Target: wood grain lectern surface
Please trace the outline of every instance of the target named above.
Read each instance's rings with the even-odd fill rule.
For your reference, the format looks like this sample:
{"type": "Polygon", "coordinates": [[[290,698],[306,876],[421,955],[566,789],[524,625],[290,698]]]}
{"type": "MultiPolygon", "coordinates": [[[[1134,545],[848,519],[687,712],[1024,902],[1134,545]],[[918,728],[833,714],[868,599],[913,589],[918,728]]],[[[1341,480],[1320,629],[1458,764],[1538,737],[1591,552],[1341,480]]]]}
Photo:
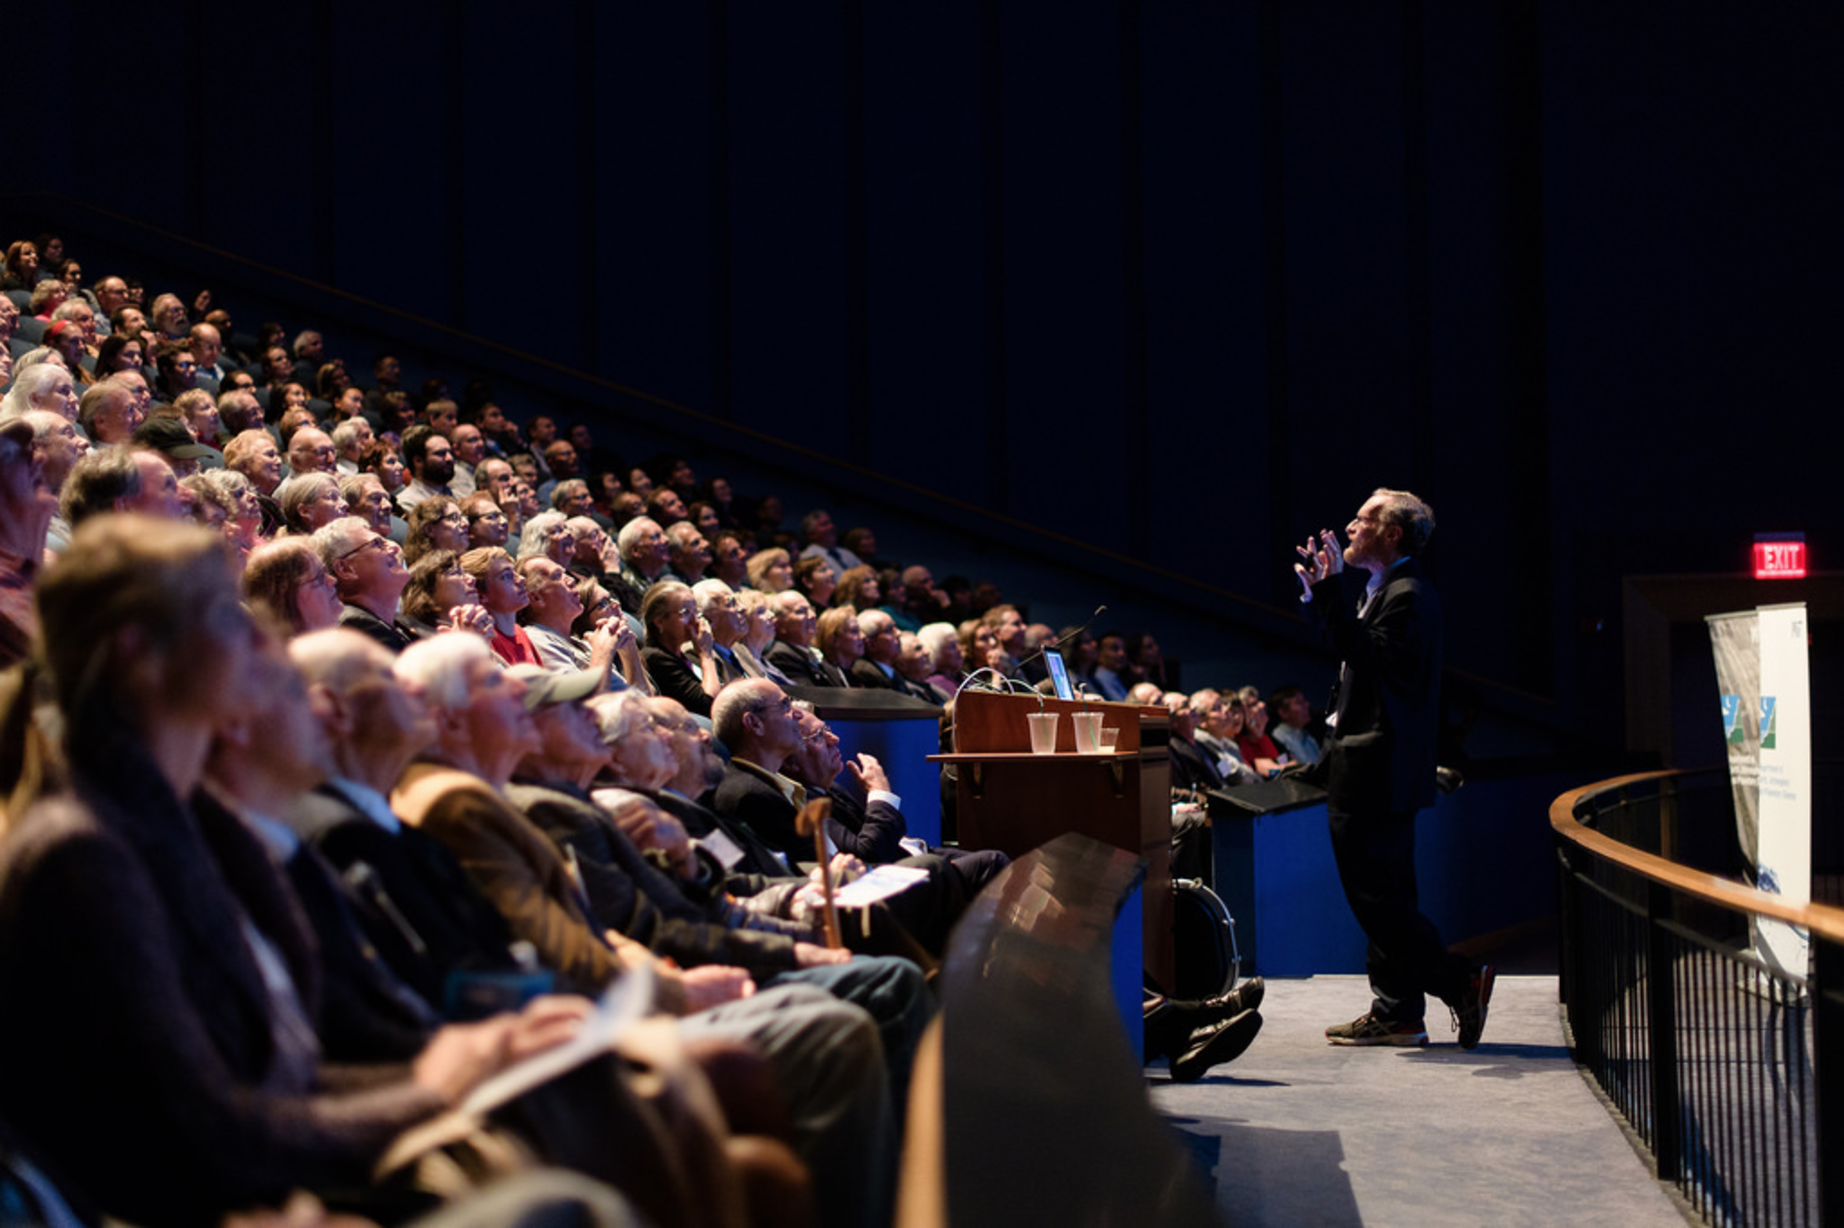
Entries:
{"type": "Polygon", "coordinates": [[[1145,967],[1163,984],[1171,984],[1171,944],[1169,715],[1164,708],[1104,702],[1088,703],[1025,695],[964,691],[955,703],[955,752],[929,758],[956,766],[957,837],[964,848],[996,848],[1018,858],[1066,832],[1078,832],[1140,856],[1149,863],[1141,894],[1145,967]],[[1073,715],[1101,712],[1103,728],[1118,730],[1115,751],[1080,755],[1075,750],[1073,715]],[[1059,714],[1056,754],[1032,754],[1028,716],[1039,711],[1059,714]]]}

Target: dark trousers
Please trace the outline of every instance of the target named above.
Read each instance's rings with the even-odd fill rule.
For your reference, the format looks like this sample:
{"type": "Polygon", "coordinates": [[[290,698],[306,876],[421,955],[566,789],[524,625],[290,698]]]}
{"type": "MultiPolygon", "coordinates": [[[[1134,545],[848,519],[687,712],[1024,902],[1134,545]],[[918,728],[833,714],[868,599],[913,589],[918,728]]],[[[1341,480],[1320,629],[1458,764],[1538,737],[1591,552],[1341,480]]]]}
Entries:
{"type": "Polygon", "coordinates": [[[1426,993],[1453,1006],[1467,990],[1473,970],[1468,960],[1447,950],[1435,926],[1419,912],[1414,855],[1414,814],[1352,814],[1334,808],[1329,811],[1331,841],[1344,892],[1355,918],[1368,938],[1367,970],[1375,998],[1371,1013],[1394,1022],[1420,1021],[1424,1017],[1426,993]]]}

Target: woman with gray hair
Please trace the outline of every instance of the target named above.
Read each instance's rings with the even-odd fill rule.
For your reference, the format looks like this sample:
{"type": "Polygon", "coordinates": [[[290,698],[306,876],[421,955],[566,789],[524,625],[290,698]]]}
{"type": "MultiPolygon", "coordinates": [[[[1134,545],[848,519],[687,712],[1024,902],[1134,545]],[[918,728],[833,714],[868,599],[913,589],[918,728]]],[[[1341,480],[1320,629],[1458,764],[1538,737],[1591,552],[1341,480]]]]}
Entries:
{"type": "Polygon", "coordinates": [[[567,569],[573,564],[575,551],[575,536],[568,526],[568,517],[555,510],[536,514],[527,520],[521,533],[517,555],[519,560],[543,555],[567,569]]]}
{"type": "Polygon", "coordinates": [[[12,387],[0,402],[0,419],[16,417],[35,410],[53,412],[72,422],[77,421],[78,397],[70,372],[54,351],[46,350],[54,358],[26,366],[32,354],[22,357],[15,367],[12,387]]]}
{"type": "Polygon", "coordinates": [[[338,481],[330,474],[321,471],[293,474],[276,488],[275,496],[290,535],[306,536],[348,513],[340,494],[338,481]]]}

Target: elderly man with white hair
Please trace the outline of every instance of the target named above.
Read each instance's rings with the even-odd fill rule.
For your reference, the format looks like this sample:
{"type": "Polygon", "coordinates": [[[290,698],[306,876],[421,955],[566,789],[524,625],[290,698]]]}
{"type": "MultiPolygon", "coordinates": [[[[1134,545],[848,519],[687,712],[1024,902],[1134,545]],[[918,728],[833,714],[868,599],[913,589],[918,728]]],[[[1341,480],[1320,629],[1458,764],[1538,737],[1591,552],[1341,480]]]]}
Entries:
{"type": "Polygon", "coordinates": [[[390,651],[399,652],[408,647],[414,638],[397,622],[399,600],[410,575],[399,547],[360,518],[348,516],[334,520],[313,534],[312,540],[329,575],[333,576],[342,606],[338,625],[362,632],[390,651]]]}
{"type": "Polygon", "coordinates": [[[568,677],[538,673],[530,682],[499,667],[483,644],[473,636],[445,635],[421,642],[402,654],[393,670],[420,690],[438,731],[430,749],[404,772],[390,796],[394,814],[447,846],[520,937],[534,945],[541,960],[576,987],[596,991],[643,967],[655,980],[658,1008],[679,1017],[682,1034],[753,1043],[768,1063],[787,1108],[796,1148],[815,1171],[814,1191],[823,1224],[886,1223],[891,1210],[897,1133],[878,1025],[866,1011],[810,985],[790,984],[760,990],[742,969],[714,964],[681,971],[658,959],[641,944],[599,923],[557,845],[507,799],[505,791],[517,763],[544,746],[532,710],[571,686],[568,677]]]}

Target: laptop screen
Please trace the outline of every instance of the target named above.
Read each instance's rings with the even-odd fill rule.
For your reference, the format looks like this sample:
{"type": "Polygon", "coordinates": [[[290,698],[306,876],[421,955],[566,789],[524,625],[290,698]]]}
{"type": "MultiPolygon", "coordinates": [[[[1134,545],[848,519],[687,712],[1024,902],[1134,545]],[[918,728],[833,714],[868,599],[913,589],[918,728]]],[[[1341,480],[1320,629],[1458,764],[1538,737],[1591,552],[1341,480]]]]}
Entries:
{"type": "Polygon", "coordinates": [[[1065,700],[1073,700],[1075,696],[1064,658],[1059,650],[1052,648],[1043,650],[1044,658],[1058,698],[1065,700]]]}

